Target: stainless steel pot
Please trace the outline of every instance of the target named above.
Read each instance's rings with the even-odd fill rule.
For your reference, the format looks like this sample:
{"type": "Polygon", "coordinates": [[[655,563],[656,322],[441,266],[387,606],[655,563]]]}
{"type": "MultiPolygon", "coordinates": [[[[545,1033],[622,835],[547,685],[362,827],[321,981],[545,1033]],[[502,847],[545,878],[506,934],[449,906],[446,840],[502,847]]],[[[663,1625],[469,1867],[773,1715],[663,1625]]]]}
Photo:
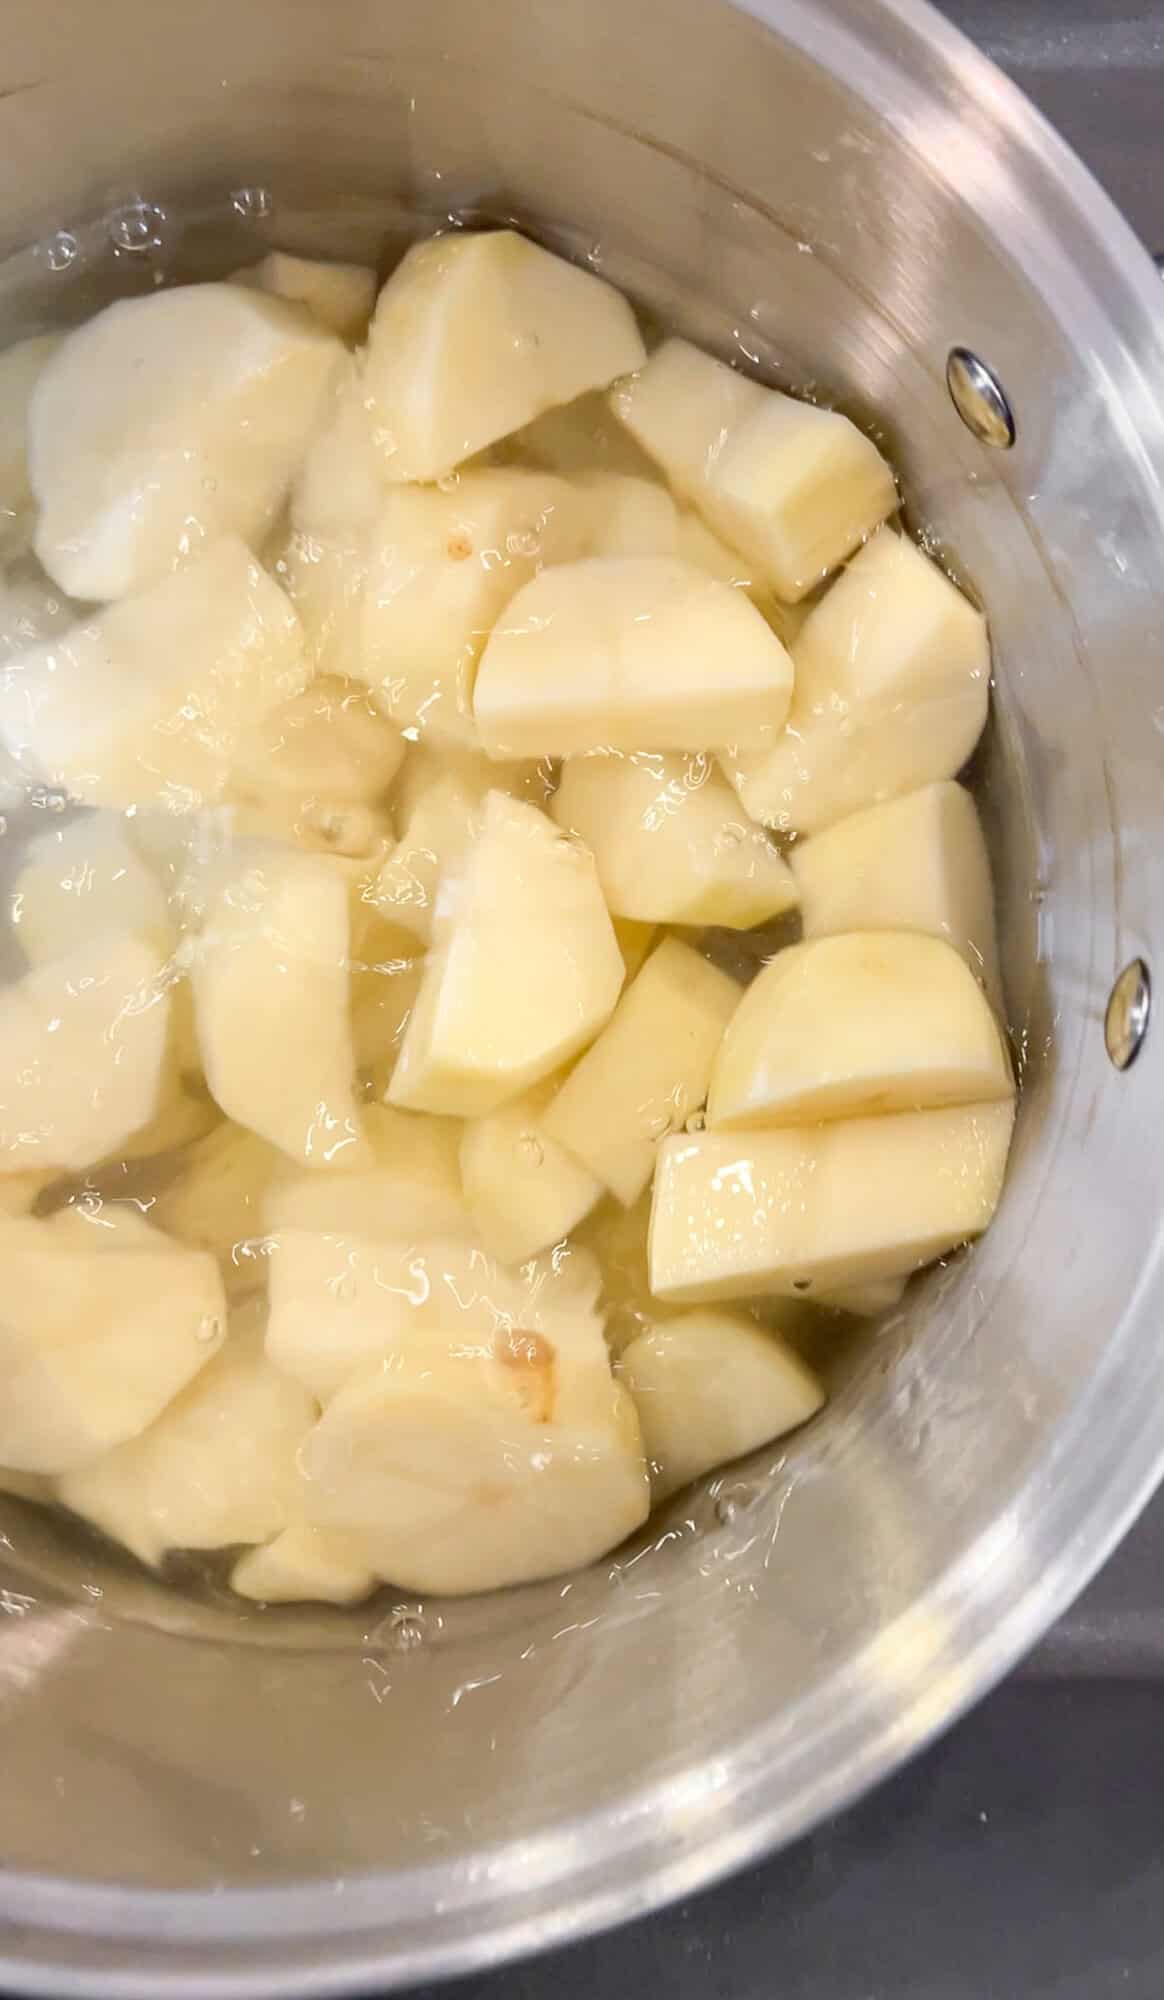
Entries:
{"type": "MultiPolygon", "coordinates": [[[[997,652],[997,722],[984,764],[1025,1088],[1010,1180],[997,1224],[976,1254],[931,1280],[901,1325],[868,1344],[819,1428],[672,1509],[655,1534],[577,1579],[468,1603],[257,1615],[212,1594],[176,1595],[9,1503],[0,1550],[0,1985],[45,1993],[296,1994],[399,1985],[561,1940],[695,1889],[850,1800],[989,1687],[1082,1585],[1143,1502],[1164,1465],[1161,1359],[1164,1023],[1122,1071],[1104,1042],[1109,993],[1129,960],[1160,965],[1164,940],[1164,500],[1164,340],[1152,266],[1076,162],[1011,88],[933,15],[908,0],[589,0],[583,5],[218,0],[162,11],[142,0],[10,0],[2,65],[3,246],[0,300],[11,331],[173,272],[219,270],[268,242],[382,252],[424,220],[509,213],[579,253],[701,339],[831,393],[885,429],[917,523],[949,547],[991,611],[997,652]],[[946,389],[947,354],[961,344],[994,370],[1018,423],[1013,450],[992,449],[963,426],[946,389]]],[[[1107,1040],[1126,1057],[1143,1013],[1118,1004],[1107,1040]]]]}

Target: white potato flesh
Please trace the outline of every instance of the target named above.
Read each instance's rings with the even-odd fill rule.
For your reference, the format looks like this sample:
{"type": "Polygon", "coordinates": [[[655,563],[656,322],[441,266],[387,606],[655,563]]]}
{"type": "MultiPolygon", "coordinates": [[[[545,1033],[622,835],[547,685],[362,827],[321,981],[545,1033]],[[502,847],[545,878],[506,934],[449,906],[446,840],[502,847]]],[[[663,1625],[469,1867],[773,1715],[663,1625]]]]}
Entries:
{"type": "Polygon", "coordinates": [[[566,1237],[605,1194],[604,1184],[552,1139],[540,1120],[558,1085],[552,1077],[487,1117],[466,1123],[460,1145],[460,1169],[468,1211],[486,1249],[504,1264],[519,1264],[566,1237]]]}
{"type": "Polygon", "coordinates": [[[377,275],[371,267],[352,262],[335,262],[301,257],[277,250],[233,274],[230,282],[253,288],[305,307],[324,328],[352,344],[366,335],[377,292],[377,275]]]}
{"type": "Polygon", "coordinates": [[[130,931],[152,939],[168,951],[172,944],[172,928],[164,892],[129,840],[121,820],[108,815],[87,815],[39,836],[30,843],[10,897],[8,917],[28,964],[40,964],[66,953],[81,939],[93,938],[108,930],[130,931]]]}
{"type": "Polygon", "coordinates": [[[214,803],[221,797],[239,747],[270,710],[303,691],[310,673],[299,624],[288,600],[237,539],[224,538],[182,569],[10,660],[0,672],[0,737],[29,777],[65,789],[80,802],[118,807],[159,806],[178,812],[214,803]]]}
{"type": "Polygon", "coordinates": [[[226,1115],[282,1150],[294,1162],[318,1170],[348,1169],[371,1163],[354,1095],[354,1056],[349,1011],[349,915],[347,886],[341,873],[324,858],[273,849],[228,878],[210,907],[191,970],[198,1033],[208,1087],[226,1115]]]}
{"type": "Polygon", "coordinates": [[[472,712],[473,685],[481,649],[506,605],[545,563],[560,563],[583,552],[591,525],[590,509],[575,489],[553,476],[530,471],[498,470],[463,473],[450,491],[416,486],[396,487],[383,501],[370,534],[356,646],[347,669],[368,682],[385,714],[400,727],[417,731],[433,743],[473,748],[478,740],[472,712]]]}
{"type": "Polygon", "coordinates": [[[162,981],[163,961],[157,950],[135,933],[107,932],[26,973],[20,980],[0,989],[0,1171],[15,1172],[53,1168],[79,1170],[114,1153],[155,1115],[161,1104],[168,1038],[169,1000],[162,981]]]}
{"type": "Polygon", "coordinates": [[[268,1541],[301,1515],[300,1496],[303,1485],[295,1455],[317,1414],[315,1402],[297,1382],[281,1374],[264,1356],[260,1340],[266,1305],[258,1299],[235,1313],[225,1345],[199,1376],[140,1436],[62,1478],[57,1491],[64,1504],[131,1550],[144,1563],[156,1565],[170,1548],[203,1550],[268,1541]]]}
{"type": "Polygon", "coordinates": [[[353,970],[351,980],[351,1012],[353,1043],[360,1083],[375,1098],[382,1097],[389,1084],[420,987],[424,960],[401,955],[394,960],[353,970]]]}
{"type": "Polygon", "coordinates": [[[601,1337],[601,1319],[595,1310],[601,1282],[596,1264],[584,1251],[575,1251],[529,1261],[520,1271],[505,1270],[470,1238],[390,1237],[386,1221],[376,1235],[285,1228],[272,1237],[269,1254],[270,1318],[265,1345],[271,1361],[325,1404],[358,1372],[393,1355],[401,1338],[420,1328],[456,1336],[467,1349],[478,1347],[500,1328],[524,1329],[556,1340],[601,1337]]]}
{"type": "Polygon", "coordinates": [[[906,932],[855,932],[800,943],[782,951],[762,969],[742,997],[716,1057],[708,1100],[708,1127],[774,1126],[995,1101],[1013,1096],[1014,1084],[1006,1047],[988,1002],[963,959],[942,939],[906,932]]]}
{"type": "Polygon", "coordinates": [[[406,1589],[444,1594],[471,1593],[544,1578],[591,1561],[621,1541],[647,1518],[649,1487],[634,1402],[612,1378],[600,1330],[556,1341],[524,1327],[501,1327],[471,1348],[443,1328],[414,1332],[398,1341],[389,1369],[374,1367],[353,1378],[329,1406],[302,1448],[310,1515],[321,1524],[354,1537],[378,1575],[406,1589]]]}
{"type": "Polygon", "coordinates": [[[1001,1191],[1014,1116],[1013,1101],[841,1121],[820,1127],[736,1132],[712,1131],[669,1138],[659,1149],[650,1231],[649,1263],[651,1290],[662,1298],[688,1304],[772,1294],[808,1297],[914,1270],[981,1234],[993,1216],[1001,1191]]]}
{"type": "Polygon", "coordinates": [[[100,1230],[59,1230],[51,1221],[0,1221],[0,1252],[6,1277],[0,1313],[0,1463],[21,1472],[61,1474],[83,1465],[144,1430],[212,1358],[226,1334],[226,1303],[213,1259],[177,1247],[155,1231],[133,1232],[107,1245],[100,1230]]]}
{"type": "Polygon", "coordinates": [[[747,929],[789,909],[798,899],[793,875],[764,830],[747,819],[732,788],[708,756],[638,753],[567,759],[550,809],[557,824],[585,841],[594,854],[603,893],[612,915],[648,922],[747,929]]]}
{"type": "Polygon", "coordinates": [[[805,937],[813,938],[853,930],[912,930],[943,937],[963,956],[997,1009],[1002,1005],[990,864],[975,801],[961,785],[947,779],[851,815],[791,849],[790,863],[797,885],[805,937]]]}
{"type": "Polygon", "coordinates": [[[575,490],[589,521],[584,546],[574,553],[610,558],[677,557],[682,553],[680,546],[679,510],[668,492],[657,481],[610,472],[589,472],[578,477],[575,490]]]}
{"type": "Polygon", "coordinates": [[[217,1257],[232,1287],[261,1279],[262,1265],[258,1241],[264,1235],[264,1203],[269,1185],[292,1172],[284,1155],[267,1141],[235,1124],[223,1122],[188,1148],[176,1172],[159,1191],[150,1210],[151,1218],[165,1234],[191,1247],[209,1251],[217,1257]]]}
{"type": "Polygon", "coordinates": [[[610,285],[510,231],[449,235],[412,246],[381,292],[371,326],[365,384],[373,427],[388,477],[398,481],[433,481],[547,410],[640,367],[646,355],[630,306],[610,285]]]}
{"type": "Polygon", "coordinates": [[[36,381],[29,410],[29,476],[40,509],[35,548],[48,573],[71,595],[86,600],[110,601],[157,581],[199,541],[232,534],[255,544],[269,529],[326,403],[329,383],[345,356],[341,343],[297,308],[229,283],[176,287],[111,305],[68,335],[36,381]]]}
{"type": "Polygon", "coordinates": [[[724,1463],[742,1457],[807,1422],[825,1403],[821,1383],[776,1332],[763,1329],[743,1314],[713,1309],[687,1311],[639,1335],[621,1352],[618,1373],[636,1404],[656,1502],[724,1463]]]}
{"type": "Polygon", "coordinates": [[[412,748],[395,797],[399,839],[384,863],[374,889],[374,902],[384,918],[410,932],[418,944],[429,944],[438,883],[443,872],[458,865],[480,829],[484,801],[491,790],[505,790],[532,803],[540,803],[546,790],[536,764],[516,764],[509,769],[474,753],[439,753],[422,743],[412,748]]]}
{"type": "Polygon", "coordinates": [[[231,775],[230,787],[233,798],[331,809],[376,803],[384,797],[404,760],[405,744],[359,683],[323,676],[264,716],[255,730],[240,744],[231,775]]]}
{"type": "Polygon", "coordinates": [[[235,1594],[262,1603],[324,1602],[340,1605],[355,1604],[370,1595],[379,1583],[354,1538],[296,1519],[267,1544],[245,1551],[233,1568],[230,1581],[235,1594]]]}
{"type": "Polygon", "coordinates": [[[303,1172],[281,1176],[271,1184],[262,1206],[263,1229],[269,1234],[291,1229],[355,1234],[412,1241],[428,1238],[470,1238],[474,1232],[462,1189],[459,1160],[462,1126],[458,1120],[429,1118],[371,1103],[363,1108],[362,1124],[375,1164],[361,1171],[342,1171],[326,1175],[303,1172]]]}
{"type": "Polygon", "coordinates": [[[831,1292],[814,1292],[814,1304],[834,1310],[843,1311],[857,1317],[876,1317],[895,1308],[904,1296],[909,1274],[900,1276],[886,1277],[857,1286],[841,1288],[831,1292]]]}
{"type": "Polygon", "coordinates": [[[320,549],[333,549],[352,562],[363,555],[363,538],[387,490],[383,458],[374,440],[365,381],[365,365],[363,356],[350,357],[333,378],[324,413],[309,442],[290,493],[291,525],[320,549]]]}
{"type": "Polygon", "coordinates": [[[528,463],[574,480],[599,471],[642,479],[655,479],[657,468],[612,411],[606,391],[591,391],[571,402],[552,407],[508,440],[508,447],[519,463],[528,463]]]}
{"type": "Polygon", "coordinates": [[[713,529],[759,568],[766,579],[786,602],[797,602],[897,509],[897,492],[892,471],[875,446],[844,415],[812,406],[749,380],[682,340],[666,340],[636,378],[613,391],[613,408],[646,452],[662,467],[674,489],[700,509],[713,529]]]}
{"type": "Polygon", "coordinates": [[[595,558],[543,570],[513,598],[486,644],[477,675],[473,707],[483,747],[493,757],[566,756],[598,750],[695,750],[726,742],[759,751],[778,740],[792,695],[792,663],[785,649],[746,596],[676,558],[595,558]]]}
{"type": "Polygon", "coordinates": [[[485,801],[482,827],[457,872],[442,877],[422,983],[388,1090],[389,1101],[404,1108],[455,1116],[484,1116],[561,1067],[591,1041],[612,1013],[625,975],[622,960],[589,853],[565,839],[536,807],[492,791],[485,801]]]}
{"type": "Polygon", "coordinates": [[[28,474],[27,451],[29,405],[34,388],[49,359],[62,344],[62,334],[46,333],[23,340],[0,352],[0,543],[5,544],[20,538],[34,501],[28,474]]]}
{"type": "Polygon", "coordinates": [[[989,696],[990,650],[985,620],[933,562],[905,537],[885,528],[872,539],[806,618],[795,644],[796,687],[786,731],[772,752],[729,758],[724,765],[749,815],[768,825],[813,834],[849,814],[956,774],[974,749],[985,723],[989,696]]]}
{"type": "Polygon", "coordinates": [[[661,1138],[681,1128],[704,1101],[717,1051],[742,994],[738,985],[687,945],[668,938],[655,949],[625,993],[603,1033],[573,1069],[543,1115],[544,1131],[629,1207],[650,1180],[661,1138]]]}

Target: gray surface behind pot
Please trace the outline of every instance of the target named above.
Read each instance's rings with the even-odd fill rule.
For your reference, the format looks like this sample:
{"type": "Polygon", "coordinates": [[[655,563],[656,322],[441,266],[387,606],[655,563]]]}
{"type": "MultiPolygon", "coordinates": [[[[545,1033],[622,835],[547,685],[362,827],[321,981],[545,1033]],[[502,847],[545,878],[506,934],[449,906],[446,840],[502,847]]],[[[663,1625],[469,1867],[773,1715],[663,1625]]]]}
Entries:
{"type": "MultiPolygon", "coordinates": [[[[1164,1061],[1157,1039],[1123,1080],[1105,1064],[1100,1021],[1111,978],[1133,951],[1154,955],[1162,762],[1151,669],[1160,639],[1158,477],[1164,458],[1153,386],[1164,374],[1148,266],[1003,92],[874,6],[781,7],[782,46],[740,13],[659,0],[627,26],[624,8],[474,10],[210,6],[186,27],[125,5],[92,24],[76,7],[13,8],[2,128],[21,171],[4,197],[9,249],[143,194],[179,219],[210,210],[211,228],[167,237],[178,268],[219,269],[264,235],[307,248],[334,241],[337,184],[345,193],[345,249],[381,241],[387,194],[398,219],[479,205],[550,227],[567,215],[577,249],[698,336],[886,420],[915,521],[946,542],[992,610],[1002,717],[986,772],[1028,1078],[1004,1213],[981,1251],[935,1286],[801,1446],[756,1462],[746,1487],[674,1507],[661,1535],[585,1578],[470,1606],[423,1607],[423,1644],[402,1650],[391,1603],[369,1622],[181,1603],[118,1567],[83,1560],[13,1507],[0,1650],[4,1856],[45,1879],[0,1884],[12,1984],[91,1986],[162,1982],[200,1992],[405,1978],[536,1943],[683,1891],[848,1798],[1000,1674],[1099,1560],[1158,1468],[1156,1309],[1150,1281],[1164,1164],[1153,1152],[1164,1061]],[[988,457],[957,425],[941,383],[946,352],[959,339],[988,356],[1016,402],[1020,444],[1007,460],[988,457]],[[230,197],[263,186],[277,206],[255,233],[230,197]]],[[[78,228],[81,249],[55,294],[65,315],[149,277],[78,228]]],[[[45,264],[30,257],[8,270],[12,326],[44,310],[45,264]]]]}

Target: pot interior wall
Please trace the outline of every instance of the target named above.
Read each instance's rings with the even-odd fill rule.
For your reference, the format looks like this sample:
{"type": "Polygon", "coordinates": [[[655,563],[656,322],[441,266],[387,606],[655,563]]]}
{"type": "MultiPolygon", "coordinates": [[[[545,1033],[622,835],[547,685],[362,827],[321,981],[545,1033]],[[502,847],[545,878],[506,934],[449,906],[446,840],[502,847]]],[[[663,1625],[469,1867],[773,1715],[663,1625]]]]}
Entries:
{"type": "MultiPolygon", "coordinates": [[[[1138,838],[1147,709],[1128,727],[1138,657],[1160,621],[1155,591],[1118,599],[1113,578],[1159,537],[1150,478],[1131,452],[1130,394],[1089,366],[1071,297],[1056,302],[990,207],[1014,198],[972,121],[919,94],[932,125],[882,119],[877,93],[902,84],[873,56],[843,81],[811,59],[810,15],[789,9],[784,43],[746,15],[685,0],[626,11],[593,3],[568,10],[437,8],[212,6],[185,29],[126,4],[105,9],[100,47],[68,7],[18,18],[29,89],[0,104],[6,157],[26,163],[4,197],[0,312],[13,335],[170,277],[219,274],[270,245],[390,260],[412,234],[456,220],[513,218],[624,286],[666,325],[845,408],[875,433],[901,470],[911,524],[951,559],[991,615],[997,676],[996,716],[976,774],[995,856],[1012,1027],[1024,1070],[1022,1109],[1004,1206],[986,1242],[916,1288],[906,1314],[856,1348],[827,1415],[806,1436],[676,1500],[645,1537],[584,1576],[472,1602],[257,1614],[201,1587],[175,1591],[13,1502],[5,1507],[0,1558],[0,1706],[7,1866],[85,1883],[194,1890],[345,1878],[350,1901],[308,1894],[244,1924],[288,1938],[357,1921],[392,1929],[393,1949],[470,1935],[484,1908],[556,1911],[565,1891],[598,1901],[612,1855],[651,1851],[655,1880],[677,1886],[713,1840],[721,1866],[744,1819],[784,1832],[874,1775],[897,1731],[901,1751],[944,1719],[990,1674],[990,1634],[1061,1562],[1048,1522],[1107,1382],[1110,1449],[1137,1422],[1121,1329],[1154,1238],[1164,1170],[1127,1152],[1162,1075],[1151,1045],[1134,1076],[1119,1079],[1103,1057],[1102,1010],[1114,971],[1148,928],[1147,854],[1138,838]],[[970,438],[947,400],[943,365],[956,341],[996,364],[1017,408],[1019,446],[1005,459],[970,438]],[[156,206],[151,248],[119,249],[109,219],[141,201],[156,206]],[[360,1877],[402,1870],[365,1905],[360,1877]]],[[[80,1903],[75,1924],[139,1926],[132,1908],[80,1903]]],[[[837,5],[834,62],[843,69],[860,14],[837,5]]],[[[47,1887],[26,1906],[50,1921],[47,1887]]]]}

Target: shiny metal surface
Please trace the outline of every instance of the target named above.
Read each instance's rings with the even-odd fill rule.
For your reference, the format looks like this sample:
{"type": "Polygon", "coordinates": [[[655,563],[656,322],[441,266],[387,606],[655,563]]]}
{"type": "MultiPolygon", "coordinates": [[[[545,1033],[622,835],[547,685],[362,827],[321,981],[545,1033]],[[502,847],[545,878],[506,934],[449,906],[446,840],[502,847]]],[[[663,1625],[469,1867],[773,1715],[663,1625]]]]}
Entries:
{"type": "Polygon", "coordinates": [[[1132,956],[1159,963],[1164,736],[1157,727],[1164,345],[1152,265],[1065,150],[1003,81],[931,15],[870,0],[731,9],[708,0],[653,0],[627,22],[612,0],[563,11],[515,0],[499,13],[441,0],[423,12],[357,0],[329,9],[243,0],[165,21],[132,0],[11,7],[0,116],[11,173],[0,212],[11,263],[1,292],[14,331],[43,315],[54,256],[63,317],[151,276],[152,258],[124,252],[84,219],[142,200],[177,221],[158,254],[167,270],[218,268],[246,242],[326,243],[391,249],[418,216],[512,213],[573,246],[690,332],[875,418],[903,471],[913,520],[951,550],[992,613],[999,717],[984,763],[1025,1092],[1011,1179],[996,1229],[864,1355],[817,1433],[752,1465],[742,1490],[677,1500],[653,1537],[583,1578],[469,1604],[261,1616],[208,1595],[176,1596],[9,1505],[0,1575],[0,1984],[40,1992],[296,1993],[399,1984],[561,1939],[690,1891],[852,1799],[994,1681],[1084,1582],[1139,1507],[1162,1469],[1164,1420],[1156,1392],[1164,1161],[1151,1145],[1164,1097],[1164,1051],[1149,1035],[1130,1085],[1110,1067],[1099,1030],[1113,980],[1132,956]],[[991,358],[1021,417],[1013,452],[986,451],[963,430],[945,391],[945,358],[955,341],[991,358]]]}
{"type": "Polygon", "coordinates": [[[1109,1057],[1117,1069],[1126,1070],[1139,1054],[1149,1023],[1151,1004],[1151,982],[1148,968],[1142,959],[1136,958],[1125,967],[1115,982],[1105,1015],[1105,1043],[1109,1057]]]}
{"type": "Polygon", "coordinates": [[[998,379],[980,358],[961,346],[951,349],[946,366],[946,381],[954,405],[965,426],[978,441],[997,449],[1009,449],[1015,441],[1016,425],[1008,399],[998,379]]]}

